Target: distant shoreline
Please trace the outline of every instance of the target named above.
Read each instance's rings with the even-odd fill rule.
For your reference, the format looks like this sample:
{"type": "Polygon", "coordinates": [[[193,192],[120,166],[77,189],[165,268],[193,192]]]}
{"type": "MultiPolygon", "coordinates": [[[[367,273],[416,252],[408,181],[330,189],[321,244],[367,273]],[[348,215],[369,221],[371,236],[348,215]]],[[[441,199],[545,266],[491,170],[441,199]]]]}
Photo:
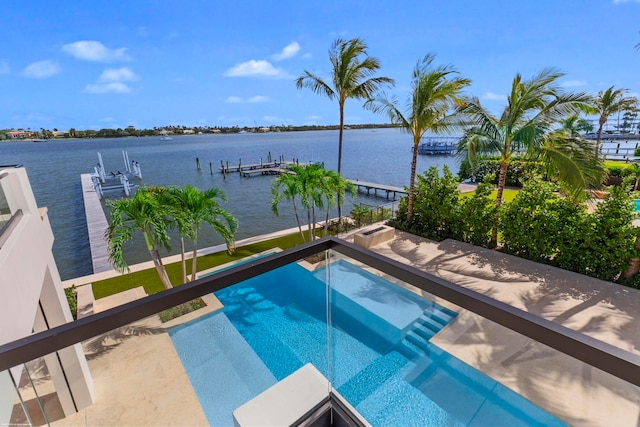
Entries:
{"type": "MultiPolygon", "coordinates": [[[[328,125],[324,126],[314,125],[309,125],[305,126],[281,126],[259,127],[196,127],[190,128],[175,126],[177,127],[171,127],[148,129],[136,129],[131,126],[125,129],[102,129],[98,131],[90,130],[81,131],[72,129],[68,132],[65,131],[65,135],[72,134],[75,136],[56,136],[45,138],[19,138],[1,139],[3,131],[0,131],[0,142],[48,142],[58,140],[91,139],[106,138],[140,138],[169,136],[219,135],[258,133],[302,132],[307,131],[339,130],[339,125],[328,125]]],[[[343,130],[376,129],[398,128],[398,126],[389,124],[357,124],[353,125],[345,125],[343,130]]]]}

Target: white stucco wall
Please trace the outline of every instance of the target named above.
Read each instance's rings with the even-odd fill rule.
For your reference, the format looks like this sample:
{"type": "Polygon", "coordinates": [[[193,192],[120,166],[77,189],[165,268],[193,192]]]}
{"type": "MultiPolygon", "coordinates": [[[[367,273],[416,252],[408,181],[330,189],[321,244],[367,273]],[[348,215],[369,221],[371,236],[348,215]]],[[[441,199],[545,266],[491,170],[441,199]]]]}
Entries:
{"type": "MultiPolygon", "coordinates": [[[[46,209],[38,209],[25,170],[21,168],[0,170],[0,186],[7,200],[12,214],[22,209],[22,215],[16,217],[9,228],[0,237],[0,345],[29,335],[35,330],[46,329],[45,323],[50,328],[73,320],[68,306],[55,261],[52,254],[53,236],[49,223],[46,209]]],[[[78,409],[88,406],[93,400],[93,387],[87,365],[80,345],[59,352],[62,365],[57,368],[52,366],[50,372],[64,372],[66,376],[82,379],[71,385],[71,390],[58,390],[58,394],[65,413],[69,414],[78,409]]],[[[0,425],[8,421],[15,397],[15,391],[9,403],[6,395],[11,393],[13,387],[7,375],[1,375],[0,380],[0,425]]],[[[66,384],[58,378],[53,378],[55,384],[66,384]]],[[[20,370],[12,371],[18,382],[20,370]]]]}

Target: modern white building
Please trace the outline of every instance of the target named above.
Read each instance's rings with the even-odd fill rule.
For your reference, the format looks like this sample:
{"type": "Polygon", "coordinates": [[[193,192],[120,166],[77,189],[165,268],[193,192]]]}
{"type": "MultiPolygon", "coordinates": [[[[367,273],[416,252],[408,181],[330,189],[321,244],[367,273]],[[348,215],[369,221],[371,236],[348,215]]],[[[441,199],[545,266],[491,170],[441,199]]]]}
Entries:
{"type": "MultiPolygon", "coordinates": [[[[0,166],[0,344],[4,344],[73,320],[64,292],[52,252],[54,238],[48,217],[46,208],[38,208],[25,169],[14,166],[0,166]]],[[[46,356],[43,360],[54,388],[49,394],[58,400],[65,417],[93,404],[93,383],[81,345],[77,344],[46,356]]],[[[23,365],[0,373],[0,425],[8,425],[21,397],[27,405],[30,396],[19,396],[15,386],[26,382],[23,365]]]]}

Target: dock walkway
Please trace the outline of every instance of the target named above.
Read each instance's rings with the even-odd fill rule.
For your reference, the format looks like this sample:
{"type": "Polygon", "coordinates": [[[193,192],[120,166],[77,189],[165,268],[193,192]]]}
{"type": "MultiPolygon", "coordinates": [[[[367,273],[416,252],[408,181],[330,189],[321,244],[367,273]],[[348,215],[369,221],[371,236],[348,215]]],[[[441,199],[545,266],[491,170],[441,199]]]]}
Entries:
{"type": "Polygon", "coordinates": [[[95,273],[108,271],[113,269],[108,259],[107,242],[104,237],[104,233],[108,227],[108,223],[100,201],[92,183],[91,174],[81,174],[81,185],[85,211],[90,247],[93,271],[95,273]]]}
{"type": "Polygon", "coordinates": [[[389,195],[392,194],[394,199],[396,198],[396,194],[406,195],[407,193],[404,188],[400,187],[381,184],[350,179],[346,180],[356,186],[358,192],[362,188],[366,190],[367,195],[370,195],[370,191],[373,190],[374,192],[374,196],[378,196],[377,195],[378,190],[386,192],[386,198],[389,199],[389,195]]]}

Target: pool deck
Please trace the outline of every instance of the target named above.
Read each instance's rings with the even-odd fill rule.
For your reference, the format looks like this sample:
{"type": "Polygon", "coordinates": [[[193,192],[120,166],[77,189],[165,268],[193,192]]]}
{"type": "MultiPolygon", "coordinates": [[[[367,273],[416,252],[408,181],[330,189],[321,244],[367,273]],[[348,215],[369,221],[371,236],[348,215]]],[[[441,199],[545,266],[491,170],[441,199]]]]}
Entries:
{"type": "MultiPolygon", "coordinates": [[[[578,274],[450,240],[435,242],[397,231],[395,239],[371,249],[388,257],[411,265],[499,300],[640,355],[640,292],[578,274]]],[[[464,310],[450,326],[444,329],[432,342],[571,424],[585,426],[640,426],[640,389],[546,347],[464,310]]],[[[130,329],[122,328],[85,344],[96,391],[96,404],[71,417],[57,421],[52,425],[207,425],[206,420],[165,328],[153,316],[130,329]]],[[[274,237],[270,235],[252,238],[248,242],[274,237]]],[[[221,249],[217,247],[201,251],[207,254],[221,249]]]]}
{"type": "MultiPolygon", "coordinates": [[[[640,354],[640,291],[453,240],[435,242],[402,232],[396,232],[396,239],[376,246],[373,250],[388,257],[413,266],[526,311],[530,312],[636,354],[640,354]]],[[[640,389],[614,377],[467,311],[462,311],[455,321],[432,340],[438,346],[517,392],[572,425],[591,426],[640,426],[640,389]]]]}

